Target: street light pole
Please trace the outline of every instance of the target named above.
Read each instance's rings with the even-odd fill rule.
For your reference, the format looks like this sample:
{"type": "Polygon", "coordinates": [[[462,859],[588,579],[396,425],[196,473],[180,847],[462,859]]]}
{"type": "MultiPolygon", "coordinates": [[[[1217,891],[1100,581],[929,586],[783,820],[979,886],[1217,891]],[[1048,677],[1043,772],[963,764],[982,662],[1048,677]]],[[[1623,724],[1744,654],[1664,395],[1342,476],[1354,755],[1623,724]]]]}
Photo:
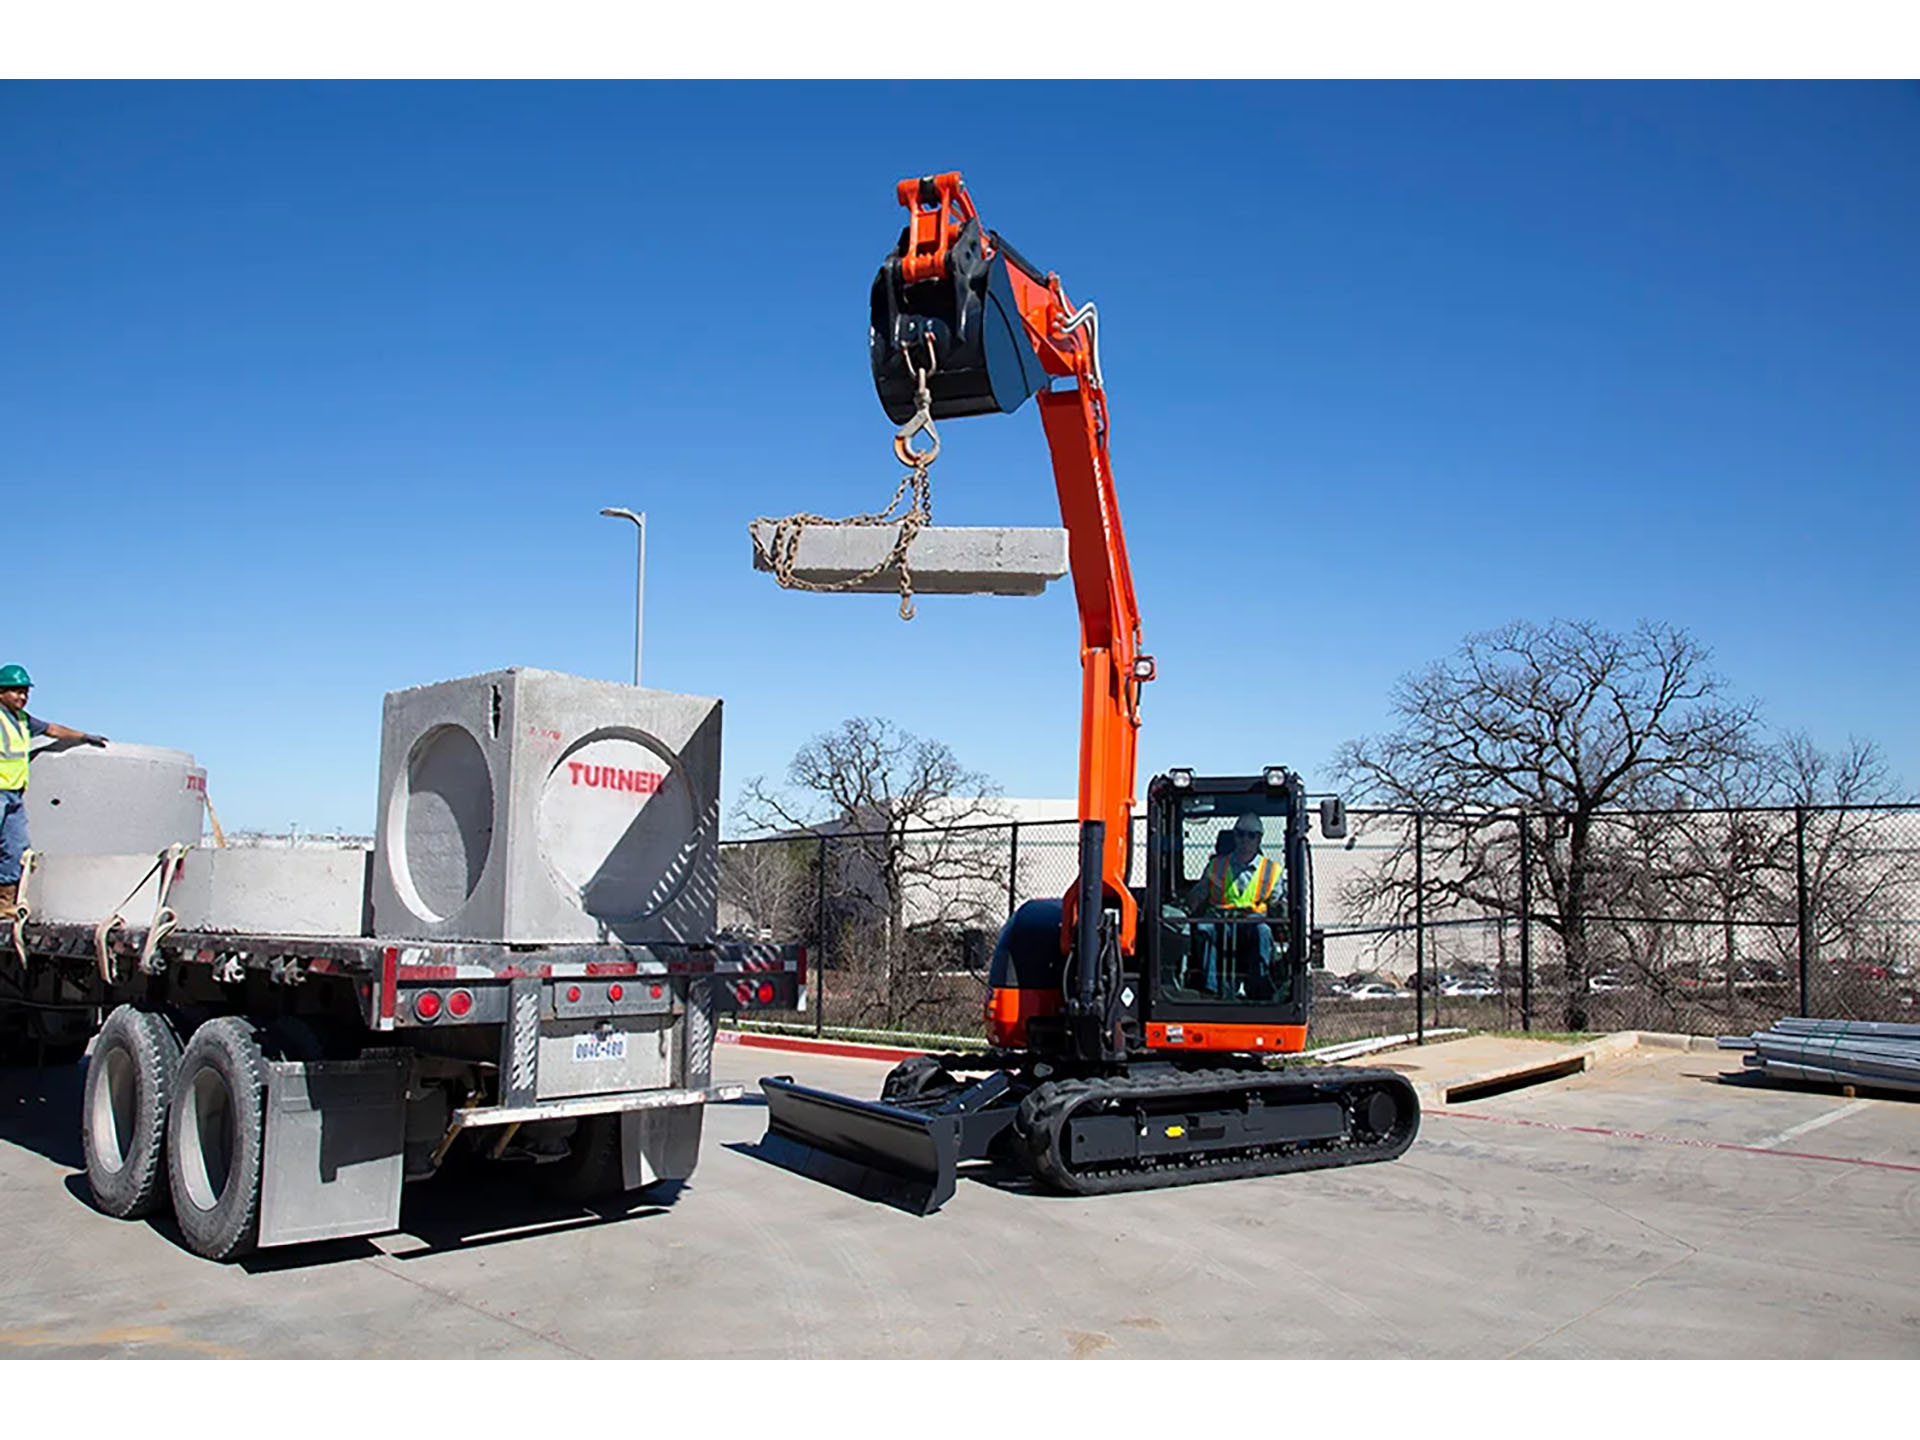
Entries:
{"type": "Polygon", "coordinates": [[[622,518],[633,522],[636,527],[638,548],[637,554],[633,683],[637,688],[641,682],[641,671],[644,607],[645,560],[645,514],[622,508],[603,508],[599,514],[613,518],[622,518]]]}

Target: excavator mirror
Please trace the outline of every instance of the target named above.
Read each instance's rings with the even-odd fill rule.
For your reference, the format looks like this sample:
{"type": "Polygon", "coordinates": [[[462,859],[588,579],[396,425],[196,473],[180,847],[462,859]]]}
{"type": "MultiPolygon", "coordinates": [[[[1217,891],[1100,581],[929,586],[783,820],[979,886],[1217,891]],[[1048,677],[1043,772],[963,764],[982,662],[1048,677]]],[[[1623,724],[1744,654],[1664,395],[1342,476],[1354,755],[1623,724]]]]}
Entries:
{"type": "Polygon", "coordinates": [[[1325,930],[1316,926],[1310,933],[1307,964],[1310,970],[1324,970],[1326,966],[1325,951],[1325,930]]]}
{"type": "Polygon", "coordinates": [[[1333,840],[1345,839],[1348,833],[1347,817],[1343,800],[1338,797],[1326,797],[1320,803],[1320,831],[1323,838],[1333,840]]]}

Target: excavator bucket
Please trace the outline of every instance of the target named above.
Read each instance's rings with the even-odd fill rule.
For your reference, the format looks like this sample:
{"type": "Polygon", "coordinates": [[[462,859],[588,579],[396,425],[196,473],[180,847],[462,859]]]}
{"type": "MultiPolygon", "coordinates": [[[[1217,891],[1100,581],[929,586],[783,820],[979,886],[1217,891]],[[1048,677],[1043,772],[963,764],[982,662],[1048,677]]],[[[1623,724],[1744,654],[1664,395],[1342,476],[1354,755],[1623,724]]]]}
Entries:
{"type": "Polygon", "coordinates": [[[984,251],[979,220],[970,218],[956,232],[947,255],[946,274],[914,284],[903,283],[900,259],[907,235],[877,273],[871,292],[870,360],[877,392],[888,417],[902,425],[915,414],[917,382],[910,366],[925,370],[932,345],[931,412],[933,420],[1016,410],[1045,383],[1046,375],[1024,327],[1007,270],[1009,252],[1002,248],[990,257],[984,251]]]}
{"type": "Polygon", "coordinates": [[[931,1214],[955,1194],[962,1136],[962,1117],[952,1114],[929,1114],[876,1101],[859,1101],[803,1086],[784,1076],[761,1080],[769,1112],[768,1130],[757,1153],[775,1164],[871,1200],[878,1200],[920,1215],[931,1214]]]}

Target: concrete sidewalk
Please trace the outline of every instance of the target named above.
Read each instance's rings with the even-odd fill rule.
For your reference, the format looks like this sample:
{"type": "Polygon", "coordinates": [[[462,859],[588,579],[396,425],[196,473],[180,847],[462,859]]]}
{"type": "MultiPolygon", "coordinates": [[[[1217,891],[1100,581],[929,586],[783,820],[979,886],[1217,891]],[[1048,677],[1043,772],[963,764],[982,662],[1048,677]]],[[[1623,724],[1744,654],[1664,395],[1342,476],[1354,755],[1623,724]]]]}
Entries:
{"type": "Polygon", "coordinates": [[[1352,1066],[1390,1069],[1406,1075],[1413,1083],[1423,1105],[1434,1106],[1473,1099],[1581,1073],[1620,1059],[1642,1047],[1672,1050],[1710,1050],[1716,1048],[1711,1038],[1628,1031],[1602,1036],[1577,1045],[1503,1036],[1479,1035],[1357,1056],[1338,1062],[1352,1066]]]}

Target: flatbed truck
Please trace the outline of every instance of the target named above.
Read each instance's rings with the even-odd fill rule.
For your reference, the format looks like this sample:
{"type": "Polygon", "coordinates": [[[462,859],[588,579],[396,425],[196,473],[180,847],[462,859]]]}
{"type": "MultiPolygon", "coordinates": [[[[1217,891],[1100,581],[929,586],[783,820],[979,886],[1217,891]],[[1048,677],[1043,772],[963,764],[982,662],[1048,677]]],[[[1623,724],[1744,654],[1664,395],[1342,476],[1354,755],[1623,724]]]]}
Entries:
{"type": "Polygon", "coordinates": [[[256,1249],[395,1230],[404,1185],[440,1175],[455,1154],[531,1168],[573,1199],[687,1179],[697,1164],[704,1105],[738,1097],[741,1087],[713,1083],[711,1057],[716,1013],[795,1008],[806,973],[803,947],[760,943],[530,944],[198,931],[168,928],[164,913],[144,927],[38,922],[30,916],[0,919],[0,1034],[16,1062],[70,1064],[88,1050],[79,1123],[87,1184],[100,1211],[129,1220],[171,1208],[187,1247],[210,1260],[234,1260],[256,1249]]]}

